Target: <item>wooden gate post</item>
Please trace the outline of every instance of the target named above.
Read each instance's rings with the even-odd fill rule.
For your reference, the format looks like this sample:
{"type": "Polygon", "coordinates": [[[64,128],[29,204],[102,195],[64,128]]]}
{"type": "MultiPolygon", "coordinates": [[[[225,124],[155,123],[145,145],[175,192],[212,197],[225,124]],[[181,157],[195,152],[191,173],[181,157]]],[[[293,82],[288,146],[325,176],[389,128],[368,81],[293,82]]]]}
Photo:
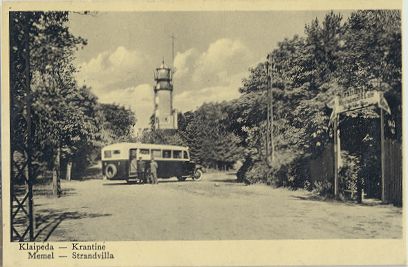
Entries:
{"type": "Polygon", "coordinates": [[[338,128],[339,116],[337,113],[333,124],[333,128],[334,134],[333,132],[334,144],[334,191],[335,199],[339,199],[339,179],[338,175],[339,171],[339,151],[340,153],[339,139],[338,128]]]}
{"type": "Polygon", "coordinates": [[[384,112],[382,108],[380,108],[380,128],[381,135],[380,137],[381,147],[381,190],[382,188],[381,195],[381,199],[384,203],[388,200],[386,199],[385,180],[385,145],[384,126],[384,112]]]}

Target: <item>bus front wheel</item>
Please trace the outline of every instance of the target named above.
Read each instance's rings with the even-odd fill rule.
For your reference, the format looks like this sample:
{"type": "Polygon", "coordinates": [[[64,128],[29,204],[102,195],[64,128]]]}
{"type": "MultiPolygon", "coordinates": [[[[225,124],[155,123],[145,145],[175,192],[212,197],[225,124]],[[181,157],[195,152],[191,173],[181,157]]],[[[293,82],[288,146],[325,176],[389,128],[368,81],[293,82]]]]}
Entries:
{"type": "Polygon", "coordinates": [[[196,169],[193,176],[193,179],[197,181],[201,180],[203,176],[203,171],[200,169],[196,169]]]}

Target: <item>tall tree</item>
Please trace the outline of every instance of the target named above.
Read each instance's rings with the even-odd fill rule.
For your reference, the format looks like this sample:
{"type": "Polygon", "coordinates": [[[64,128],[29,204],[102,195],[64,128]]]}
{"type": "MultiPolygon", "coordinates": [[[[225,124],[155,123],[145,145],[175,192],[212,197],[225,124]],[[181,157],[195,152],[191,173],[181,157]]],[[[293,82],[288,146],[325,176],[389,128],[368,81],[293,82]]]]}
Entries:
{"type": "MultiPolygon", "coordinates": [[[[59,184],[61,170],[60,166],[61,160],[61,150],[65,148],[70,149],[80,142],[86,142],[95,138],[97,130],[93,115],[94,105],[97,99],[84,88],[79,88],[73,76],[75,69],[73,62],[75,50],[86,44],[85,40],[70,33],[67,25],[68,19],[68,12],[13,12],[10,16],[10,34],[18,36],[23,34],[27,28],[29,39],[29,45],[28,50],[20,46],[18,38],[12,38],[10,51],[12,59],[18,54],[24,52],[29,57],[30,77],[30,85],[32,93],[32,114],[33,124],[32,135],[36,153],[35,158],[46,161],[53,170],[53,193],[58,196],[61,192],[59,184]]],[[[17,83],[18,75],[15,73],[11,75],[12,82],[17,83]]],[[[17,86],[11,89],[17,91],[22,89],[17,86]]],[[[17,144],[22,139],[13,139],[17,144]]],[[[22,124],[16,127],[24,127],[22,124]]],[[[19,92],[14,92],[17,96],[19,92]]]]}
{"type": "Polygon", "coordinates": [[[199,163],[211,168],[227,169],[237,160],[241,158],[241,154],[242,147],[240,146],[241,140],[239,137],[228,128],[228,111],[230,104],[229,102],[224,102],[220,103],[213,103],[203,104],[200,108],[193,112],[189,112],[185,114],[186,122],[186,126],[180,131],[190,149],[192,159],[199,163]]]}
{"type": "Polygon", "coordinates": [[[113,142],[130,141],[133,137],[133,129],[136,122],[136,117],[135,113],[131,110],[117,104],[99,104],[100,117],[102,126],[101,132],[103,139],[104,144],[108,144],[113,142]]]}
{"type": "MultiPolygon", "coordinates": [[[[392,109],[394,120],[400,121],[401,111],[401,81],[400,15],[398,11],[357,11],[343,24],[341,15],[329,12],[321,23],[316,19],[305,26],[305,37],[296,36],[279,42],[277,48],[270,53],[272,64],[272,84],[274,115],[274,143],[276,152],[272,169],[259,159],[263,157],[265,123],[266,115],[264,97],[267,81],[264,63],[250,70],[249,78],[245,79],[240,89],[241,97],[232,104],[236,112],[231,116],[232,121],[231,125],[236,133],[243,137],[249,149],[246,157],[248,164],[243,164],[247,178],[260,179],[285,177],[298,185],[295,180],[300,177],[300,162],[309,157],[316,157],[322,152],[325,145],[330,141],[328,123],[330,112],[326,105],[335,95],[348,89],[365,87],[372,90],[380,84],[392,109]],[[262,178],[259,173],[265,174],[262,178]]],[[[363,115],[365,119],[375,118],[372,111],[368,110],[363,115]]],[[[377,142],[371,131],[367,142],[377,142]]],[[[350,122],[343,123],[344,128],[350,122]]],[[[351,131],[358,131],[355,127],[351,131]]]]}

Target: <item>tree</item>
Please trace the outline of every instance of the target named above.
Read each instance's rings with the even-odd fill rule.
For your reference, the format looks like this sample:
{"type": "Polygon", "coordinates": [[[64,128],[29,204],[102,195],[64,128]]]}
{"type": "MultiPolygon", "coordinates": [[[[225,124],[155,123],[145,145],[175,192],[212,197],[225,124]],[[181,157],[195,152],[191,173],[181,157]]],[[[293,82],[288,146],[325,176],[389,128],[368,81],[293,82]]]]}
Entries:
{"type": "Polygon", "coordinates": [[[346,88],[362,88],[379,90],[384,92],[391,108],[392,118],[396,123],[397,138],[401,140],[402,133],[401,102],[401,38],[401,21],[400,12],[396,10],[367,10],[361,11],[353,12],[346,24],[342,38],[344,43],[337,55],[339,68],[336,74],[341,85],[346,88]]]}
{"type": "Polygon", "coordinates": [[[242,147],[240,146],[241,140],[238,136],[229,129],[228,124],[228,111],[231,103],[226,102],[220,103],[211,103],[203,104],[200,108],[193,112],[188,112],[183,115],[184,122],[180,131],[181,135],[185,138],[185,142],[190,148],[191,154],[191,158],[195,161],[208,167],[225,170],[231,167],[234,162],[241,158],[242,147]]]}
{"type": "MultiPolygon", "coordinates": [[[[81,143],[87,143],[96,138],[98,131],[94,117],[96,98],[85,88],[79,88],[74,78],[75,67],[72,62],[74,58],[74,51],[87,43],[83,38],[72,36],[67,25],[68,19],[68,12],[12,12],[10,18],[10,35],[18,37],[11,40],[11,57],[14,64],[25,64],[18,61],[21,52],[29,57],[30,77],[30,86],[32,93],[32,117],[33,125],[32,129],[33,151],[37,152],[34,156],[36,161],[45,162],[53,171],[53,195],[58,195],[62,192],[59,183],[61,171],[61,150],[75,151],[81,143]],[[24,31],[28,31],[29,41],[28,51],[19,41],[19,36],[23,35],[24,31]]],[[[23,88],[18,86],[12,86],[13,96],[17,97],[22,94],[23,88]]],[[[11,74],[12,84],[19,84],[19,71],[18,67],[16,72],[11,74]]],[[[19,136],[11,141],[18,146],[18,143],[24,141],[19,136]]],[[[18,132],[18,128],[25,126],[17,124],[14,130],[18,132]]],[[[19,112],[15,110],[11,112],[19,112]]]]}
{"type": "Polygon", "coordinates": [[[133,128],[136,123],[136,118],[135,113],[131,110],[117,104],[99,104],[100,118],[102,126],[101,132],[104,145],[114,142],[129,141],[133,138],[133,128]]]}
{"type": "MultiPolygon", "coordinates": [[[[348,89],[365,87],[373,90],[380,84],[392,109],[393,118],[399,126],[401,111],[401,74],[400,15],[398,11],[357,11],[343,24],[341,15],[330,11],[321,23],[316,19],[305,26],[305,37],[294,36],[290,39],[284,39],[269,55],[272,65],[272,84],[274,115],[274,126],[273,130],[275,153],[274,163],[271,168],[263,161],[266,111],[265,93],[267,82],[264,62],[251,70],[240,89],[241,95],[239,99],[233,101],[229,126],[240,137],[247,148],[245,155],[246,161],[240,174],[248,180],[252,181],[275,179],[278,185],[302,186],[302,181],[307,178],[304,174],[304,161],[309,158],[318,157],[330,140],[329,118],[330,114],[327,104],[335,95],[348,89]]],[[[375,119],[377,115],[370,109],[361,114],[368,125],[373,125],[371,120],[375,119]]],[[[366,132],[370,136],[365,143],[371,146],[378,140],[374,132],[366,132]]],[[[351,135],[364,137],[357,128],[349,128],[351,135]]],[[[343,127],[353,123],[348,115],[344,117],[343,127]]],[[[358,173],[365,173],[364,168],[369,168],[362,165],[358,173]]],[[[343,141],[344,148],[353,146],[343,141]]],[[[354,147],[360,151],[366,151],[360,147],[354,147]]],[[[397,133],[402,128],[397,127],[397,133]]]]}

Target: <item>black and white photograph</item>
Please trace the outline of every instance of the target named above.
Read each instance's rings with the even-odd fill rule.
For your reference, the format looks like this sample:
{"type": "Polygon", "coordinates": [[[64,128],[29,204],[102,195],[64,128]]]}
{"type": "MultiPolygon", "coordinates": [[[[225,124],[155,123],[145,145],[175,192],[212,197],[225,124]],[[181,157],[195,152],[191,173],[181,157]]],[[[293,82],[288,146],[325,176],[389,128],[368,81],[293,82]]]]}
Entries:
{"type": "MultiPolygon", "coordinates": [[[[2,113],[3,126],[9,124],[8,151],[7,173],[3,173],[3,186],[8,183],[9,197],[3,204],[8,210],[4,240],[12,243],[37,244],[59,244],[53,242],[96,242],[92,249],[97,250],[101,241],[201,241],[246,240],[400,240],[404,238],[404,220],[402,158],[402,93],[401,10],[395,9],[347,9],[274,10],[115,11],[103,10],[15,10],[8,12],[8,93],[2,92],[3,106],[6,100],[9,113],[2,113]]],[[[91,259],[97,251],[67,254],[69,258],[91,259]]],[[[62,257],[40,252],[27,254],[34,259],[62,257]]],[[[114,257],[108,251],[100,257],[114,257]]]]}

